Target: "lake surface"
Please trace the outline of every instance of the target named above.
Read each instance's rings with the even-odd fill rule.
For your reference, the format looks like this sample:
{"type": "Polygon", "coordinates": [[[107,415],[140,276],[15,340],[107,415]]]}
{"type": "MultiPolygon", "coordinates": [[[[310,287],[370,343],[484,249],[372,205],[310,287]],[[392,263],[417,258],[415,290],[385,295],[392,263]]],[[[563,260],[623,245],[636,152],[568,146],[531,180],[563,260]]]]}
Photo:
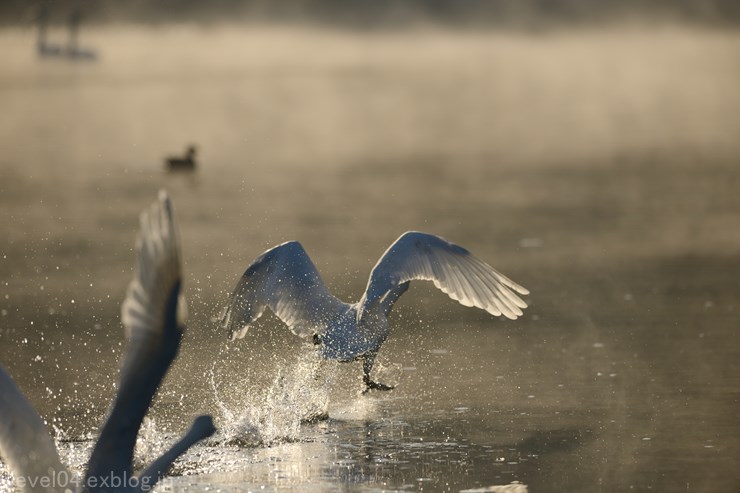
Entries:
{"type": "MultiPolygon", "coordinates": [[[[158,28],[108,27],[82,33],[81,44],[97,49],[99,60],[87,64],[34,58],[32,31],[0,30],[0,225],[0,359],[53,429],[65,460],[80,472],[113,395],[124,341],[118,310],[131,274],[138,213],[165,187],[173,197],[182,237],[189,327],[178,358],[158,395],[138,446],[142,464],[160,450],[199,412],[213,413],[220,434],[182,459],[159,491],[456,491],[517,482],[532,491],[739,491],[740,429],[740,339],[737,335],[740,293],[740,35],[732,31],[697,31],[674,27],[516,33],[412,32],[359,33],[291,28],[162,26],[158,28]],[[531,291],[525,316],[513,322],[460,306],[427,283],[415,283],[392,314],[393,333],[379,354],[376,378],[398,386],[393,392],[362,395],[361,365],[324,363],[269,314],[244,339],[230,344],[213,320],[245,267],[266,248],[291,239],[301,240],[330,288],[344,300],[359,299],[374,262],[397,236],[411,229],[436,233],[464,246],[531,291]],[[198,145],[200,166],[194,174],[165,174],[162,158],[182,152],[191,143],[198,145]],[[328,413],[328,420],[300,422],[315,413],[328,413]]],[[[0,473],[0,490],[13,489],[7,471],[0,473]]]]}

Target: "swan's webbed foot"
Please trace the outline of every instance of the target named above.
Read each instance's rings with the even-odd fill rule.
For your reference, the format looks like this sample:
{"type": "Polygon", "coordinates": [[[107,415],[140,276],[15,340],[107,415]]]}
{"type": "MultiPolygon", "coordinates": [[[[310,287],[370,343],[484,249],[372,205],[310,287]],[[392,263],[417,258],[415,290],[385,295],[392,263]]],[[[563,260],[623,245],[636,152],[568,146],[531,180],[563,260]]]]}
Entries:
{"type": "Polygon", "coordinates": [[[391,390],[395,387],[387,385],[371,380],[370,373],[374,364],[376,353],[375,351],[364,354],[363,359],[363,381],[366,387],[363,391],[363,394],[368,392],[370,390],[374,390],[387,391],[391,390]]]}
{"type": "Polygon", "coordinates": [[[386,385],[372,380],[367,376],[364,376],[364,382],[366,387],[363,394],[371,390],[389,391],[395,388],[392,386],[386,385]]]}

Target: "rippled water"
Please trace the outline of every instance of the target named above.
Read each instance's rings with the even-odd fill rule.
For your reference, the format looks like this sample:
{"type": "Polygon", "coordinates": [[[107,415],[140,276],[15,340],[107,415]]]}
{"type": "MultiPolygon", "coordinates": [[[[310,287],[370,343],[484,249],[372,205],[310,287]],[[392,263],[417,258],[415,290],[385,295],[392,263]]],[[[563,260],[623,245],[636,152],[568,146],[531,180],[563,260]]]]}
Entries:
{"type": "MultiPolygon", "coordinates": [[[[0,359],[54,430],[65,460],[81,471],[113,393],[124,340],[117,309],[131,273],[137,214],[165,186],[171,193],[182,233],[190,323],[180,354],[156,400],[137,450],[141,464],[167,445],[197,412],[213,413],[221,433],[180,461],[161,491],[456,491],[500,484],[531,491],[737,491],[740,451],[737,305],[740,294],[739,228],[740,37],[735,33],[663,28],[529,34],[440,32],[363,33],[211,26],[101,29],[83,33],[82,42],[99,50],[99,62],[75,64],[34,59],[32,32],[1,31],[0,118],[0,359]],[[409,228],[433,232],[458,242],[531,290],[526,316],[513,322],[459,306],[431,286],[417,283],[402,299],[392,317],[393,333],[379,354],[378,380],[398,385],[394,392],[362,395],[361,366],[323,362],[269,315],[243,340],[228,344],[212,320],[248,262],[282,240],[300,239],[333,291],[346,300],[359,299],[372,265],[392,240],[409,228]],[[166,175],[161,160],[193,142],[199,146],[200,167],[194,175],[166,175]]],[[[12,487],[7,473],[0,472],[0,490],[12,487]]]]}

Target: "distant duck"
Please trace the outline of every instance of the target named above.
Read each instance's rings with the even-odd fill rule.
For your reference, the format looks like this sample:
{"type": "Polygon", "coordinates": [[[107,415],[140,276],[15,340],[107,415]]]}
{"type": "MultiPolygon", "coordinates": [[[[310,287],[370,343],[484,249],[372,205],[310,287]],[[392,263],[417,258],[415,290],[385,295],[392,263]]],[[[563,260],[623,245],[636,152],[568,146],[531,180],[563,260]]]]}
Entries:
{"type": "Polygon", "coordinates": [[[169,171],[193,171],[196,167],[196,162],[195,158],[196,150],[195,146],[190,145],[187,149],[184,157],[170,157],[166,158],[166,166],[169,171]]]}

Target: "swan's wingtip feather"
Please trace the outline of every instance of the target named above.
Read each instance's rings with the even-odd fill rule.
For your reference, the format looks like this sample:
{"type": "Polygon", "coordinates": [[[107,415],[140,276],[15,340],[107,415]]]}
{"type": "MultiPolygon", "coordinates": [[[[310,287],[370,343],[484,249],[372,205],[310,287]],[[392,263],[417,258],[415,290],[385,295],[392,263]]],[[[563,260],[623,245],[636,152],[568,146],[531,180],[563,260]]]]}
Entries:
{"type": "Polygon", "coordinates": [[[491,304],[488,305],[488,306],[484,308],[486,312],[487,312],[492,315],[497,317],[502,315],[502,313],[495,305],[491,304]]]}

